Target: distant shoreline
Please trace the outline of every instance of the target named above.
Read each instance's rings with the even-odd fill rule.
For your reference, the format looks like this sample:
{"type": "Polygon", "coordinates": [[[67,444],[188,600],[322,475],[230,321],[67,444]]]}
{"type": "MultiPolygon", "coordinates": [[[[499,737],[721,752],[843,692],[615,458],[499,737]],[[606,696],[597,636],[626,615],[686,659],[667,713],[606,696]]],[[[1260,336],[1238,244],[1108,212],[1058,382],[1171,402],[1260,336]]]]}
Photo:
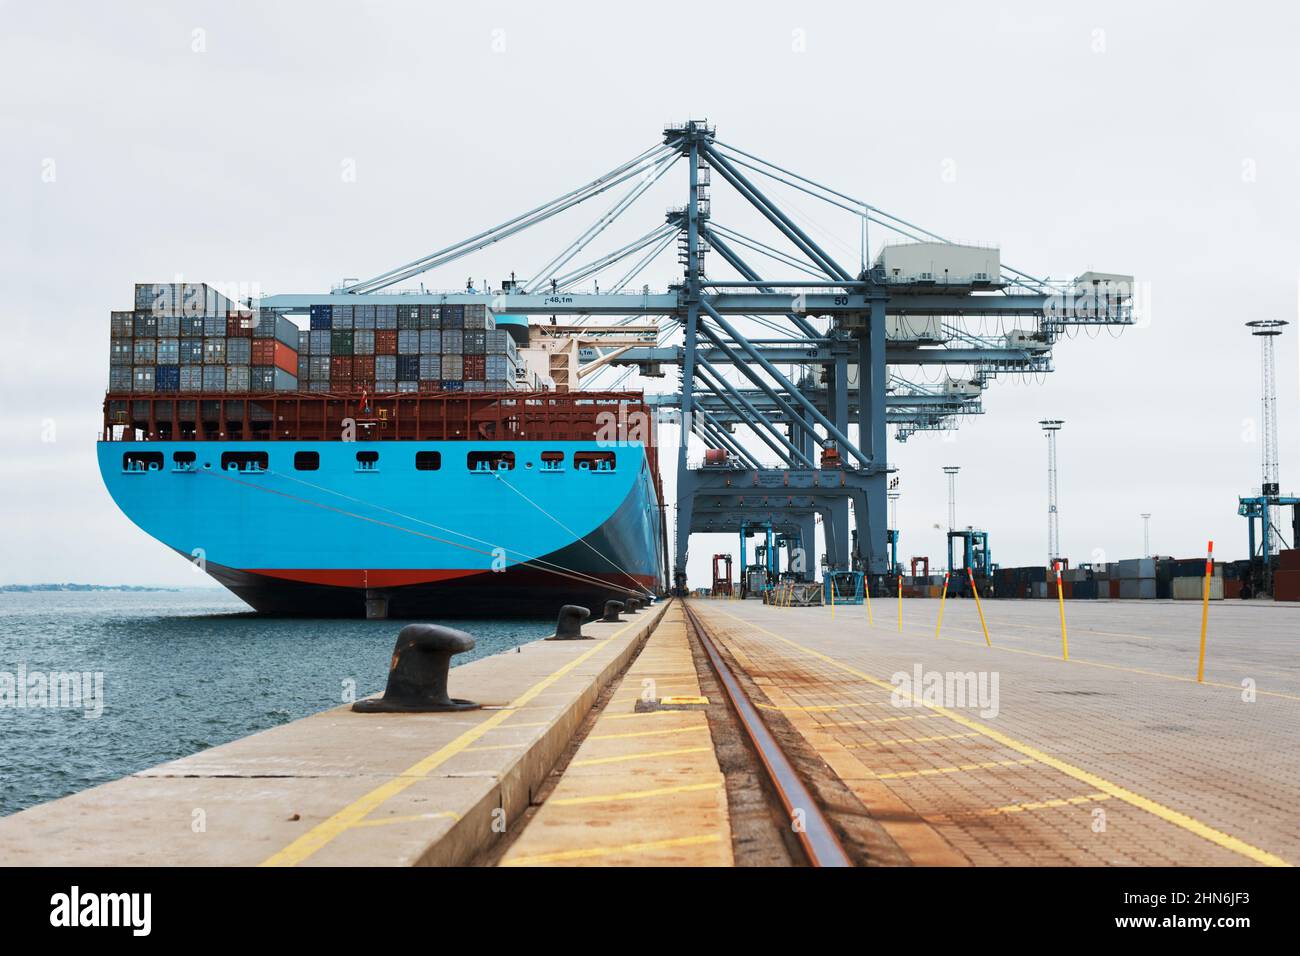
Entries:
{"type": "Polygon", "coordinates": [[[70,583],[25,584],[14,584],[0,585],[0,592],[81,592],[104,591],[139,592],[178,592],[183,589],[172,587],[120,585],[102,585],[70,583]]]}

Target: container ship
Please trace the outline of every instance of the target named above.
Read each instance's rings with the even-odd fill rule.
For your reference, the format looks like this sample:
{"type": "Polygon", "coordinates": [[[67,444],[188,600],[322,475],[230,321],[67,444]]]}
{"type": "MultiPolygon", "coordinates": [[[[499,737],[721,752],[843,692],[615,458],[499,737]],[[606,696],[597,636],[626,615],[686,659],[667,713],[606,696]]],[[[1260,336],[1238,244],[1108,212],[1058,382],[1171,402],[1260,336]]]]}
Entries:
{"type": "Polygon", "coordinates": [[[301,310],[262,308],[227,298],[204,284],[137,284],[134,310],[110,314],[110,374],[98,458],[102,479],[118,508],[140,528],[196,565],[259,612],[280,615],[397,617],[552,615],[565,602],[599,608],[605,599],[660,593],[667,577],[665,523],[651,410],[639,391],[569,391],[567,369],[577,365],[577,346],[551,337],[532,343],[526,320],[496,315],[472,296],[412,294],[329,295],[301,310]]]}

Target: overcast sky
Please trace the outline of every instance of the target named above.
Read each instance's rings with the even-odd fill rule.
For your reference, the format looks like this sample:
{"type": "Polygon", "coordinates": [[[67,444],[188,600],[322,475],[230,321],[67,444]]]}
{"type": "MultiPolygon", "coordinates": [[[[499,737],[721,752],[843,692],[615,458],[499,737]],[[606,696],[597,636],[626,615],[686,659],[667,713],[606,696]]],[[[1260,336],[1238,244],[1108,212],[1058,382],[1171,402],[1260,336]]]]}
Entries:
{"type": "MultiPolygon", "coordinates": [[[[942,563],[946,464],[960,465],[957,522],[989,528],[994,558],[1005,565],[1039,563],[1046,555],[1046,450],[1037,419],[1064,418],[1059,447],[1062,550],[1076,561],[1140,555],[1143,511],[1150,511],[1154,551],[1196,556],[1213,537],[1221,557],[1244,557],[1246,532],[1235,498],[1259,485],[1259,350],[1242,325],[1253,318],[1296,319],[1300,269],[1300,142],[1295,9],[1282,4],[1080,3],[1055,14],[1032,2],[977,10],[972,4],[661,3],[625,8],[607,3],[0,3],[0,255],[3,266],[0,463],[0,582],[197,583],[187,564],[129,524],[104,492],[93,457],[108,369],[108,312],[130,308],[133,282],[185,279],[257,286],[265,292],[320,292],[344,277],[369,277],[530,208],[601,173],[658,141],[665,122],[707,116],[722,139],[954,238],[1000,245],[1004,263],[1061,279],[1089,269],[1135,274],[1150,290],[1149,324],[1123,334],[1061,343],[1053,376],[1030,384],[999,381],[985,394],[985,413],[950,435],[922,434],[889,448],[901,476],[901,557],[925,553],[942,563]]],[[[595,216],[596,208],[424,278],[431,289],[459,287],[466,277],[528,276],[595,216]]],[[[1298,327],[1278,340],[1282,488],[1300,489],[1298,327]]],[[[852,220],[794,199],[791,204],[833,253],[856,266],[859,234],[852,220]]],[[[644,199],[623,237],[647,232],[684,193],[680,167],[644,199]]],[[[706,583],[710,553],[735,548],[731,537],[692,540],[692,583],[706,583]]],[[[718,181],[713,212],[719,221],[758,226],[718,181]]],[[[662,289],[675,275],[670,253],[643,280],[662,289]]]]}

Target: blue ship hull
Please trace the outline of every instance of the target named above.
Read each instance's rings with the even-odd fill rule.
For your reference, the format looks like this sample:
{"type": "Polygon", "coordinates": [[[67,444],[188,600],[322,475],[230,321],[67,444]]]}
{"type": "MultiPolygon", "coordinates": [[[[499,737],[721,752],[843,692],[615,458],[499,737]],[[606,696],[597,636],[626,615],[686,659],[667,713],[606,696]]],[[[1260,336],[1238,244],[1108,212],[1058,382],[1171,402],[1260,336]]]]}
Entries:
{"type": "Polygon", "coordinates": [[[310,616],[363,615],[368,597],[385,597],[389,616],[552,615],[566,602],[599,608],[604,599],[659,590],[664,559],[662,517],[653,477],[643,445],[550,440],[531,442],[423,441],[345,442],[100,441],[98,455],[102,478],[117,506],[141,529],[193,562],[261,613],[310,616]],[[470,459],[483,453],[514,455],[513,468],[494,470],[470,459]],[[579,452],[614,452],[613,467],[574,464],[579,452]],[[436,470],[417,469],[416,452],[440,456],[436,470]]]}

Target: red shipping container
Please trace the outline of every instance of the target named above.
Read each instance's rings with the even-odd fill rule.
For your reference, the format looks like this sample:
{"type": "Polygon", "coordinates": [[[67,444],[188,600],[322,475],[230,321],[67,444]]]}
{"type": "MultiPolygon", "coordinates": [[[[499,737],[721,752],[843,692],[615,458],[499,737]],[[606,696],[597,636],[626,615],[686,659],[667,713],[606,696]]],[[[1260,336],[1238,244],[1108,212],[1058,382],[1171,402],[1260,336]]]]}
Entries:
{"type": "Polygon", "coordinates": [[[397,354],[397,345],[398,339],[397,330],[375,330],[375,354],[380,355],[393,355],[397,354]]]}
{"type": "Polygon", "coordinates": [[[1288,571],[1300,571],[1300,548],[1295,549],[1287,549],[1279,551],[1279,570],[1288,571]]]}
{"type": "Polygon", "coordinates": [[[440,380],[423,380],[419,382],[419,391],[422,393],[434,393],[442,391],[440,380]]]}
{"type": "Polygon", "coordinates": [[[353,378],[353,358],[349,356],[333,356],[331,360],[331,383],[337,385],[350,385],[353,378]]]}
{"type": "Polygon", "coordinates": [[[1224,578],[1224,595],[1226,599],[1239,599],[1241,595],[1242,583],[1241,579],[1232,579],[1224,578]]]}
{"type": "Polygon", "coordinates": [[[370,355],[353,356],[353,381],[358,384],[364,384],[373,385],[375,378],[375,365],[374,356],[370,355]]]}
{"type": "Polygon", "coordinates": [[[470,381],[482,381],[486,379],[486,355],[464,355],[463,360],[463,379],[470,381]]]}
{"type": "Polygon", "coordinates": [[[1111,579],[1109,582],[1109,596],[1111,599],[1118,600],[1120,596],[1120,579],[1111,579]]]}
{"type": "Polygon", "coordinates": [[[251,348],[252,364],[256,366],[275,366],[286,372],[296,375],[298,366],[298,354],[296,350],[278,340],[258,338],[253,341],[251,348]]]}
{"type": "Polygon", "coordinates": [[[273,364],[277,367],[296,376],[298,372],[298,362],[299,356],[297,350],[277,340],[268,340],[274,342],[274,361],[267,364],[273,364]]]}
{"type": "Polygon", "coordinates": [[[254,320],[249,314],[228,316],[226,321],[227,337],[242,337],[249,338],[253,337],[253,330],[254,320]]]}
{"type": "Polygon", "coordinates": [[[1273,590],[1273,596],[1276,601],[1300,601],[1300,570],[1279,570],[1274,573],[1273,590]]]}

